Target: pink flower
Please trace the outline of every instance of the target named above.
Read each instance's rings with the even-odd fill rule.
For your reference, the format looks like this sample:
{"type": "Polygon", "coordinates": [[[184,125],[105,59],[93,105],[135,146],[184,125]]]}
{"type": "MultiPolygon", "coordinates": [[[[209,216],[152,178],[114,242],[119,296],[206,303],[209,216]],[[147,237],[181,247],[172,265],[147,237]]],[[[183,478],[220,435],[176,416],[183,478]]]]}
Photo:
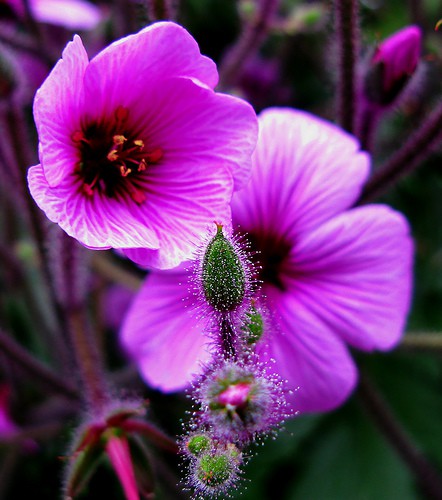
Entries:
{"type": "MultiPolygon", "coordinates": [[[[264,311],[264,335],[256,346],[262,360],[276,359],[275,369],[295,392],[288,398],[294,409],[305,412],[328,410],[338,406],[350,395],[357,381],[357,371],[346,344],[365,351],[392,349],[401,337],[410,303],[413,247],[407,222],[399,213],[382,204],[352,208],[369,173],[369,157],[360,150],[356,140],[333,125],[303,112],[277,108],[264,111],[259,118],[260,134],[253,158],[253,174],[247,188],[235,194],[232,203],[233,225],[247,235],[262,267],[259,277],[264,283],[256,304],[264,311]]],[[[129,310],[121,332],[122,343],[137,364],[142,375],[149,384],[167,391],[181,389],[211,356],[202,324],[192,313],[186,285],[192,278],[180,271],[151,273],[129,310]]]]}
{"type": "MultiPolygon", "coordinates": [[[[83,0],[29,0],[29,5],[32,15],[40,22],[62,26],[68,29],[74,30],[79,29],[87,30],[95,28],[102,18],[101,10],[95,5],[83,0]]],[[[25,9],[24,0],[5,0],[19,17],[25,16],[25,9]]]]}
{"type": "Polygon", "coordinates": [[[169,22],[155,24],[112,44],[90,61],[78,36],[64,49],[63,56],[37,93],[34,104],[34,115],[40,140],[39,151],[41,164],[30,168],[28,178],[32,196],[49,218],[87,247],[96,249],[119,248],[139,264],[164,268],[176,266],[190,255],[202,231],[214,220],[230,218],[230,202],[233,186],[240,187],[249,177],[251,153],[255,145],[257,130],[256,116],[251,106],[238,98],[213,92],[218,77],[214,62],[200,54],[196,41],[181,27],[169,22]]]}

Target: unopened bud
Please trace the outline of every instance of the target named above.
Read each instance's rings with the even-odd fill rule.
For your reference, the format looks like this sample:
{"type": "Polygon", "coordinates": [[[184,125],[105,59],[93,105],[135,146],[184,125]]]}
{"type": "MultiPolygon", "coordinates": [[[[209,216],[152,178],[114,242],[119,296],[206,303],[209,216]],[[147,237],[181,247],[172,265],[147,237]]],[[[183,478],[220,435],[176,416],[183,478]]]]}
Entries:
{"type": "Polygon", "coordinates": [[[415,71],[419,61],[421,49],[421,39],[422,37],[420,28],[416,26],[409,26],[393,34],[382,42],[377,48],[371,60],[370,66],[365,77],[364,88],[367,99],[372,102],[379,105],[386,106],[393,103],[402,91],[415,71]]]}
{"type": "Polygon", "coordinates": [[[202,284],[206,301],[217,311],[222,312],[232,311],[242,304],[246,293],[246,284],[247,278],[245,270],[238,251],[235,247],[223,234],[222,225],[217,225],[217,232],[208,245],[203,258],[202,273],[202,284]]]}
{"type": "Polygon", "coordinates": [[[251,308],[245,315],[245,320],[242,329],[244,333],[246,342],[249,345],[253,345],[257,343],[261,338],[263,334],[264,328],[264,324],[262,315],[258,309],[252,304],[251,308]]]}
{"type": "Polygon", "coordinates": [[[186,444],[187,451],[194,456],[200,456],[203,452],[207,452],[212,446],[212,439],[205,434],[195,434],[197,435],[190,436],[187,441],[186,444]]]}

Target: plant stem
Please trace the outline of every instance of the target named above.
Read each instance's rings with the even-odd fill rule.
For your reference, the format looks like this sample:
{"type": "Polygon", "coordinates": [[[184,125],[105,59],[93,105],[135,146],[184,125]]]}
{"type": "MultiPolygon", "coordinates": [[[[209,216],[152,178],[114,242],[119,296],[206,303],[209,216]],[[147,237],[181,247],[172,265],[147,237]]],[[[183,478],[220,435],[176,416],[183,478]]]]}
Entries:
{"type": "Polygon", "coordinates": [[[237,42],[227,53],[221,63],[219,71],[220,82],[218,86],[219,90],[224,90],[235,85],[241,73],[241,70],[246,60],[257,51],[264,38],[268,30],[273,16],[278,4],[278,0],[260,0],[256,12],[251,20],[244,26],[243,31],[237,42]]]}
{"type": "Polygon", "coordinates": [[[335,22],[338,45],[338,88],[337,96],[338,102],[337,106],[338,120],[343,129],[350,133],[354,133],[357,114],[357,98],[356,65],[359,53],[359,17],[358,2],[355,0],[335,0],[335,22]]]}
{"type": "Polygon", "coordinates": [[[365,374],[361,374],[358,393],[363,403],[379,429],[414,474],[420,486],[427,497],[436,500],[442,499],[442,479],[438,472],[417,447],[400,423],[387,403],[372,383],[365,374]]]}
{"type": "Polygon", "coordinates": [[[48,389],[72,399],[78,399],[78,394],[74,386],[65,381],[45,365],[34,357],[14,340],[10,335],[0,329],[0,348],[6,355],[10,359],[19,366],[37,383],[41,383],[48,389]]]}
{"type": "Polygon", "coordinates": [[[409,174],[414,170],[430,155],[434,147],[442,140],[442,103],[440,103],[436,109],[418,130],[410,137],[408,141],[389,158],[384,165],[377,170],[368,181],[356,205],[361,205],[369,202],[384,193],[401,178],[409,174]]]}
{"type": "Polygon", "coordinates": [[[404,336],[399,346],[398,347],[405,350],[434,352],[437,351],[442,351],[442,333],[424,332],[420,333],[409,333],[404,336]]]}

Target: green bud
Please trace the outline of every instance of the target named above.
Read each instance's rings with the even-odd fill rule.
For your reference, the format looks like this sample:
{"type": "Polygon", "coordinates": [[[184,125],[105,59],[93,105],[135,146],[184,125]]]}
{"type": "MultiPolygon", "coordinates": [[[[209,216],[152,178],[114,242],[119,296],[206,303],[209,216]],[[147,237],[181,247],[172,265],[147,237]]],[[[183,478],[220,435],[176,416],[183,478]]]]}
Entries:
{"type": "Polygon", "coordinates": [[[210,437],[203,434],[195,435],[189,438],[186,444],[188,450],[192,455],[197,456],[201,455],[204,452],[208,451],[212,445],[212,441],[210,437]]]}
{"type": "Polygon", "coordinates": [[[247,344],[250,345],[256,344],[262,336],[264,328],[263,319],[261,313],[252,305],[250,310],[245,314],[246,318],[245,323],[242,327],[243,332],[244,331],[247,344]]]}
{"type": "Polygon", "coordinates": [[[228,482],[231,478],[234,468],[230,456],[224,453],[222,454],[217,454],[213,455],[209,454],[203,455],[199,460],[197,464],[197,477],[199,481],[208,487],[216,488],[228,482]]]}
{"type": "Polygon", "coordinates": [[[224,235],[222,230],[222,226],[218,225],[217,232],[208,245],[203,259],[202,274],[202,281],[205,298],[210,305],[217,311],[232,311],[238,307],[242,302],[244,298],[246,290],[246,274],[237,251],[232,244],[224,235]]]}

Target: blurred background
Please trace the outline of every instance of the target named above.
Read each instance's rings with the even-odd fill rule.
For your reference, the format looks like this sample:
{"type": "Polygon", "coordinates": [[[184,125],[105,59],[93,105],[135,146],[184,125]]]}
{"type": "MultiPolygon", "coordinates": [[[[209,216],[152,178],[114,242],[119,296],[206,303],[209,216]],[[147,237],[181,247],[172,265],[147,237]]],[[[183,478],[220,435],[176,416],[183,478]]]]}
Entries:
{"type": "MultiPolygon", "coordinates": [[[[385,354],[353,353],[360,370],[361,383],[352,397],[338,410],[323,414],[299,416],[287,422],[278,435],[248,449],[249,461],[233,498],[297,500],[410,500],[436,498],[431,485],[442,480],[442,200],[441,136],[433,142],[432,152],[426,151],[418,167],[377,198],[407,215],[416,244],[414,296],[404,341],[393,351],[385,354]]],[[[18,192],[11,195],[11,181],[6,182],[10,155],[15,155],[24,177],[27,167],[37,162],[37,139],[32,117],[32,97],[74,33],[80,33],[91,57],[110,42],[168,14],[161,11],[163,3],[122,0],[88,2],[96,8],[88,24],[70,25],[68,10],[56,19],[30,12],[33,1],[25,2],[29,10],[17,8],[18,1],[0,1],[0,105],[1,121],[0,152],[3,178],[0,182],[0,324],[33,356],[55,369],[60,362],[56,342],[46,331],[45,323],[51,323],[51,307],[41,285],[42,273],[36,247],[21,205],[29,202],[34,217],[42,217],[27,192],[20,198],[20,180],[15,184],[18,192]]],[[[254,24],[261,2],[250,0],[182,0],[167,4],[174,16],[198,41],[202,53],[216,60],[221,73],[221,90],[244,97],[259,111],[269,106],[292,106],[336,122],[337,51],[335,43],[332,1],[282,0],[262,33],[254,24]],[[242,58],[232,61],[232,54],[252,25],[260,34],[242,58]]],[[[5,351],[0,349],[0,499],[26,498],[59,499],[64,466],[79,409],[78,403],[46,390],[5,351]]],[[[422,56],[412,82],[400,102],[384,114],[374,137],[372,152],[374,172],[419,127],[442,100],[442,32],[434,29],[442,14],[441,0],[364,0],[359,2],[361,37],[361,67],[381,40],[411,23],[420,26],[423,33],[422,56]]],[[[117,387],[148,400],[148,418],[171,437],[180,433],[191,404],[184,394],[162,394],[145,386],[118,346],[118,329],[124,311],[145,273],[111,251],[95,252],[84,250],[91,285],[90,300],[95,313],[96,329],[110,377],[117,387]]],[[[157,499],[188,498],[180,488],[180,459],[147,443],[145,453],[153,459],[146,475],[154,480],[157,499]]],[[[121,499],[125,498],[110,466],[101,464],[78,499],[121,499]]],[[[47,232],[59,231],[47,223],[47,232]]],[[[60,251],[52,246],[46,252],[60,251]]]]}

